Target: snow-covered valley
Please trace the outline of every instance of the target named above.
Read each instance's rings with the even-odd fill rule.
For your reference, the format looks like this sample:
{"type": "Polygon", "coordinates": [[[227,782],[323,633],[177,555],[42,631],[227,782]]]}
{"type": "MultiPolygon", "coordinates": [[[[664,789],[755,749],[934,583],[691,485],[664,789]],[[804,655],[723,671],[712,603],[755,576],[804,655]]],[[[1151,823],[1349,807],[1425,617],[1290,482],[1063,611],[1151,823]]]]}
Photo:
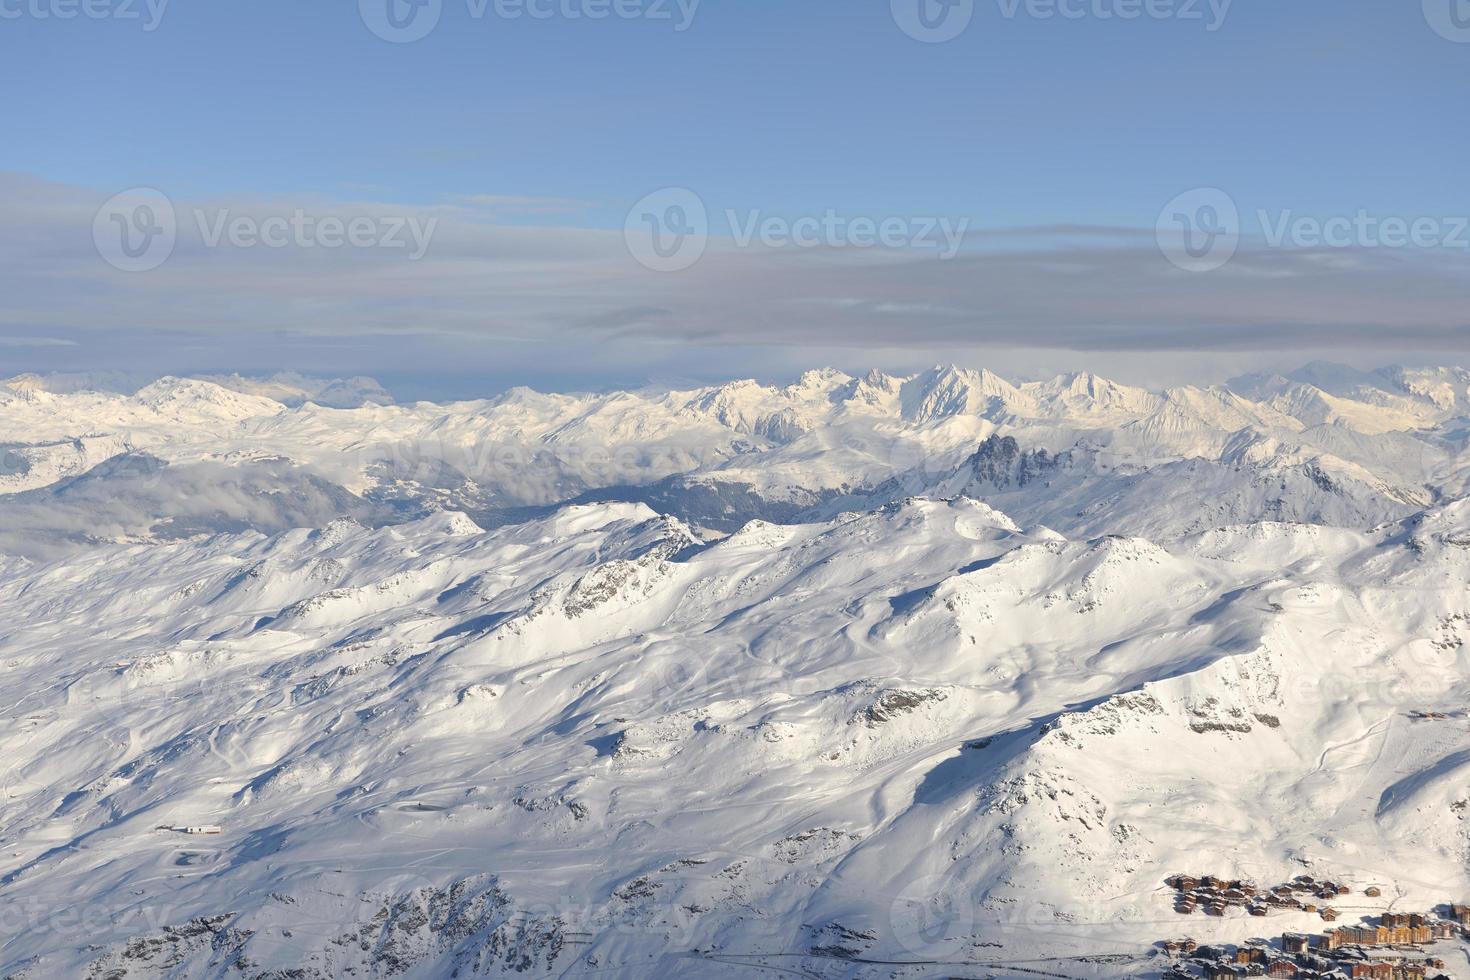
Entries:
{"type": "MultiPolygon", "coordinates": [[[[41,378],[0,387],[1,480],[0,631],[0,975],[18,978],[592,976],[1159,976],[1170,964],[1154,943],[1183,936],[1214,944],[1327,928],[1309,911],[1180,917],[1166,876],[1193,871],[1274,884],[1302,873],[1349,883],[1341,921],[1470,900],[1470,663],[1470,504],[1461,499],[1468,374],[1450,371],[1253,380],[1238,387],[1144,392],[1088,376],[1017,386],[986,373],[943,369],[909,379],[814,372],[795,385],[562,397],[517,392],[484,404],[320,408],[202,381],[164,381],[133,395],[49,391],[41,378]]],[[[1439,944],[1450,970],[1470,959],[1439,944]]]]}

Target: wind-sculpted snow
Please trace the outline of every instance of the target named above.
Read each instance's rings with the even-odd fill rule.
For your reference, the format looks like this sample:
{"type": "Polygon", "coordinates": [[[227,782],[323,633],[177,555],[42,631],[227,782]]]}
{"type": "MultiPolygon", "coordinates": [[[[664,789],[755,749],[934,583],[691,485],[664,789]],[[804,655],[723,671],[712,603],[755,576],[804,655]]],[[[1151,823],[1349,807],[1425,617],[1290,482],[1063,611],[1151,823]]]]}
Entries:
{"type": "Polygon", "coordinates": [[[640,504],[577,505],[487,531],[455,512],[379,528],[342,518],[313,529],[92,547],[52,560],[0,558],[1,769],[0,974],[24,978],[590,976],[754,976],[782,970],[823,977],[942,976],[1039,968],[1058,976],[1148,976],[1150,943],[1188,930],[1201,943],[1318,926],[1305,913],[1178,922],[1161,882],[1182,868],[1277,882],[1299,872],[1392,885],[1401,907],[1426,907],[1467,897],[1464,771],[1470,754],[1464,637],[1470,636],[1470,512],[1459,502],[1366,530],[1267,521],[1216,527],[1163,543],[1138,536],[1066,536],[965,497],[904,499],[810,524],[752,523],[714,543],[640,504]]]}

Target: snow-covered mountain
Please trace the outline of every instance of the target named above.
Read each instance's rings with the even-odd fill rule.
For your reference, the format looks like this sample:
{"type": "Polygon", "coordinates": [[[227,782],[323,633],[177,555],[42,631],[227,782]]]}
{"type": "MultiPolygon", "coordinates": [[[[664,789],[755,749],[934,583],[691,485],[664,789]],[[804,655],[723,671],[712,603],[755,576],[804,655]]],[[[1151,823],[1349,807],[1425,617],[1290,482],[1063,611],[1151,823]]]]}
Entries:
{"type": "MultiPolygon", "coordinates": [[[[1119,525],[1169,536],[1230,520],[1298,519],[1354,526],[1399,517],[1430,502],[1465,493],[1464,447],[1470,373],[1395,369],[1348,379],[1319,365],[1303,374],[1329,387],[1283,378],[1241,379],[1238,387],[1138,389],[1084,373],[1016,385],[988,372],[939,367],[905,379],[874,372],[858,379],[833,370],[807,372],[795,385],[769,386],[747,381],[694,390],[651,389],[595,395],[542,394],[519,388],[487,401],[390,405],[371,381],[323,382],[280,376],[265,382],[164,378],[132,394],[48,389],[42,380],[23,376],[0,387],[0,497],[54,488],[121,454],[141,454],[166,464],[155,479],[164,486],[199,482],[177,470],[205,463],[237,466],[242,484],[260,483],[252,471],[264,463],[362,499],[353,515],[373,525],[416,517],[447,507],[468,512],[486,526],[524,518],[528,509],[599,500],[642,501],[704,528],[727,532],[754,518],[787,521],[829,516],[847,500],[954,490],[954,473],[992,436],[1014,439],[1021,453],[1070,456],[1089,476],[1072,480],[1068,499],[1005,501],[1006,508],[1040,515],[1064,533],[1113,531],[1093,515],[1151,508],[1159,483],[1210,496],[1219,506],[1184,522],[1119,525]],[[351,390],[355,408],[331,408],[311,400],[309,393],[351,390]]],[[[195,510],[105,515],[125,539],[147,539],[162,520],[207,527],[209,500],[191,492],[155,494],[187,499],[195,510]]],[[[270,532],[294,525],[263,518],[257,527],[270,532]]],[[[117,500],[149,495],[124,486],[117,500]]],[[[217,526],[231,529],[238,515],[226,514],[217,526]]],[[[973,483],[964,492],[986,495],[990,489],[973,483]]]]}
{"type": "MultiPolygon", "coordinates": [[[[1029,384],[947,367],[906,378],[811,371],[795,385],[504,397],[454,405],[288,405],[259,384],[165,378],[128,396],[19,378],[0,388],[0,887],[0,976],[18,980],[509,976],[1158,977],[1172,965],[1154,943],[1186,935],[1212,945],[1327,927],[1307,910],[1181,918],[1165,878],[1180,871],[1273,884],[1303,874],[1347,883],[1342,920],[1470,900],[1470,663],[1470,506],[1461,489],[1468,375],[1454,371],[1347,372],[1317,365],[1293,376],[1151,392],[1083,374],[1029,384]]],[[[1441,943],[1451,973],[1470,953],[1441,943]]]]}
{"type": "MultiPolygon", "coordinates": [[[[0,570],[6,700],[2,894],[26,919],[0,950],[15,977],[598,975],[705,976],[793,965],[819,976],[889,976],[901,960],[900,976],[941,976],[959,964],[1111,955],[1112,965],[1067,968],[1065,975],[1137,975],[1150,969],[1150,943],[1180,930],[1161,880],[1181,867],[1274,881],[1300,871],[1392,887],[1398,905],[1429,907],[1470,893],[1464,818],[1470,737],[1463,717],[1415,721],[1410,710],[1457,707],[1470,693],[1464,656],[1470,510],[1457,504],[1367,532],[1280,522],[1216,528],[1164,548],[1141,538],[1070,539],[966,500],[913,500],[815,525],[754,524],[712,545],[638,504],[577,507],[488,534],[454,513],[375,531],[344,519],[315,530],[97,550],[57,564],[9,559],[0,570]]],[[[1241,915],[1187,926],[1198,941],[1244,940],[1259,924],[1241,915]]],[[[1315,915],[1280,914],[1272,929],[1310,928],[1315,915]]]]}

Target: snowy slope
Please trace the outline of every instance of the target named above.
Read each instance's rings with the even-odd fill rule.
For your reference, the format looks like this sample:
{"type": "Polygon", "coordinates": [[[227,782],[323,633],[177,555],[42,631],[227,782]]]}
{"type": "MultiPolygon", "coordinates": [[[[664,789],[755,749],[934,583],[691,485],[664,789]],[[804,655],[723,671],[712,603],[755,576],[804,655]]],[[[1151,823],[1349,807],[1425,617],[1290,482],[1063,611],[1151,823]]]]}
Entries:
{"type": "MultiPolygon", "coordinates": [[[[1425,907],[1470,895],[1464,810],[1470,731],[1463,716],[1416,722],[1411,709],[1454,709],[1469,694],[1463,642],[1470,629],[1470,506],[1450,504],[1369,530],[1266,522],[1209,529],[1163,545],[1137,536],[1067,537],[965,498],[904,500],[810,525],[753,524],[711,545],[639,504],[579,505],[487,533],[458,513],[373,530],[349,520],[269,536],[250,532],[162,544],[97,547],[49,562],[0,557],[0,661],[5,693],[1,898],[24,922],[0,943],[0,973],[23,977],[594,975],[610,977],[764,975],[764,966],[818,976],[950,976],[964,963],[1052,962],[1060,976],[1146,975],[1150,943],[1181,931],[1162,878],[1185,868],[1275,881],[1299,871],[1392,885],[1400,906],[1425,907]]],[[[1242,939],[1263,927],[1241,915],[1186,924],[1199,941],[1242,939]]],[[[1268,931],[1312,926],[1301,914],[1277,916],[1268,931]]]]}

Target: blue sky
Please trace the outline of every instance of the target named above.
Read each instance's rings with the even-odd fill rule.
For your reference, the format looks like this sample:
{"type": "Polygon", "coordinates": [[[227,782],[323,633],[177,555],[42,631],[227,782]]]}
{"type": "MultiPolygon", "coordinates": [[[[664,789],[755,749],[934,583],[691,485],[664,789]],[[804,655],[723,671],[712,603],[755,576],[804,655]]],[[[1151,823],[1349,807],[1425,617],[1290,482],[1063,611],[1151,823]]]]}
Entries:
{"type": "MultiPolygon", "coordinates": [[[[132,0],[137,17],[56,18],[58,0],[0,0],[0,79],[13,94],[0,121],[0,171],[80,196],[156,186],[176,201],[344,202],[427,209],[480,197],[495,206],[464,221],[532,229],[620,230],[632,202],[661,187],[691,187],[709,204],[714,235],[726,233],[725,208],[790,218],[817,213],[962,217],[976,230],[1062,225],[1151,230],[1165,201],[1193,187],[1222,187],[1239,203],[1248,237],[1258,208],[1303,214],[1454,215],[1470,213],[1463,168],[1470,148],[1463,106],[1470,47],[1436,34],[1418,0],[1235,0],[1224,9],[1190,5],[1200,18],[1099,18],[1124,0],[1087,0],[1079,19],[1006,13],[1010,0],[977,0],[968,29],[948,43],[921,44],[899,30],[888,0],[703,0],[685,31],[673,0],[669,20],[472,17],[469,0],[445,0],[438,26],[421,41],[398,45],[373,36],[354,2],[169,2],[152,31],[146,0],[132,0]]],[[[854,344],[834,320],[793,346],[771,337],[742,343],[736,307],[726,335],[704,320],[696,336],[658,334],[656,355],[626,349],[568,368],[568,337],[587,322],[549,309],[530,315],[520,303],[491,315],[494,327],[443,344],[442,369],[566,384],[708,370],[712,349],[724,364],[781,375],[809,356],[850,366],[910,346],[868,335],[854,344]]],[[[58,368],[117,358],[118,323],[100,347],[92,318],[73,290],[66,316],[38,315],[44,296],[0,310],[1,361],[58,368]],[[24,345],[63,336],[72,348],[24,345]]],[[[310,330],[282,315],[259,322],[252,357],[242,359],[241,321],[189,326],[202,348],[196,368],[289,364],[303,349],[260,339],[310,330]]],[[[133,313],[133,362],[168,369],[178,355],[150,332],[186,329],[148,316],[177,299],[158,283],[133,313]]],[[[979,326],[971,335],[937,334],[914,358],[976,350],[970,361],[989,361],[1025,340],[979,326]]],[[[1417,350],[1459,349],[1458,336],[1405,338],[1403,356],[1379,343],[1362,352],[1368,360],[1412,359],[1417,350]]],[[[306,344],[320,357],[338,342],[356,368],[375,368],[362,342],[315,333],[306,344]]],[[[1058,364],[1082,359],[1064,338],[1044,344],[1058,364]]],[[[121,288],[103,268],[94,287],[99,305],[121,288]]],[[[376,373],[403,365],[387,339],[376,373]]],[[[679,304],[659,298],[662,322],[680,319],[679,304]]],[[[617,292],[632,307],[639,287],[631,277],[617,292]]],[[[1449,302],[1464,279],[1435,280],[1449,302]]],[[[1187,354],[1192,344],[1176,336],[1159,348],[1187,354]]],[[[420,342],[420,376],[438,370],[420,342]]],[[[575,347],[636,344],[607,336],[575,347]]],[[[1301,349],[1324,347],[1323,334],[1311,333],[1301,349]]],[[[431,309],[436,297],[398,297],[431,309]]],[[[423,337],[425,317],[403,327],[423,337]]],[[[563,291],[589,289],[573,275],[563,291]]]]}

